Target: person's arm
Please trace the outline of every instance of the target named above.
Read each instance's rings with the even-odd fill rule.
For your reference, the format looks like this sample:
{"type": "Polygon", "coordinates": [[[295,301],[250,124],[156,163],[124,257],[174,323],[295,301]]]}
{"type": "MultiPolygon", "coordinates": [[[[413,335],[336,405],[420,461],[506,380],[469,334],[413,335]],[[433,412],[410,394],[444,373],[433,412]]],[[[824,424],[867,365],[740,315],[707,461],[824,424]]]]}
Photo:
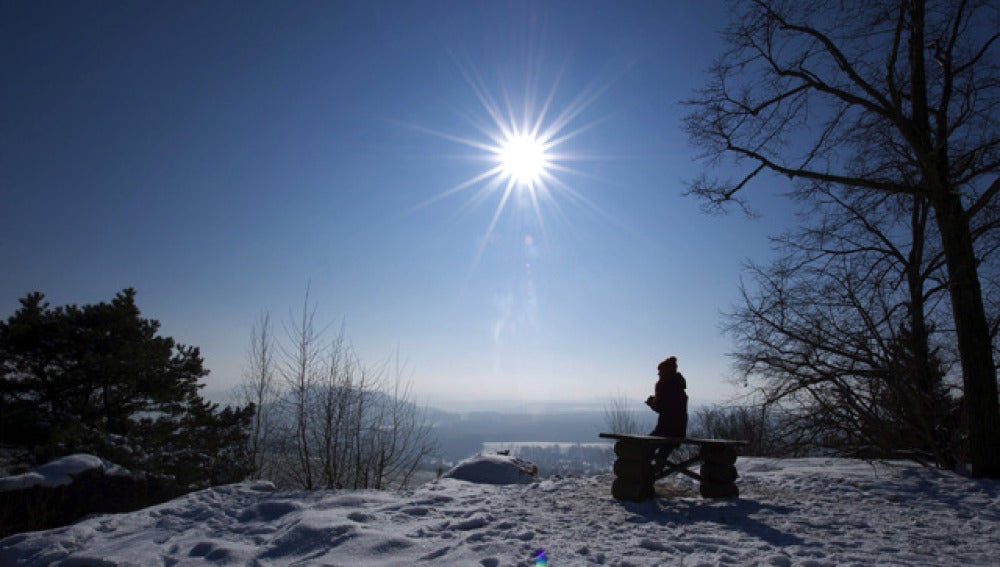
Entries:
{"type": "Polygon", "coordinates": [[[655,396],[650,396],[645,400],[646,405],[656,412],[659,413],[657,397],[655,396]]]}

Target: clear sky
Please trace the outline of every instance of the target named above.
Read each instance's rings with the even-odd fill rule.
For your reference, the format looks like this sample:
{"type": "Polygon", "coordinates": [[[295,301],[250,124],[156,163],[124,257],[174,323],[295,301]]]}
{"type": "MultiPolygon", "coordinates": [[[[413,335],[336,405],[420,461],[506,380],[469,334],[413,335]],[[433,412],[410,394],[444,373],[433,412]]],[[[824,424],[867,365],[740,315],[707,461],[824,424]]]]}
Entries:
{"type": "Polygon", "coordinates": [[[728,17],[724,3],[711,1],[573,2],[89,2],[10,1],[0,4],[0,317],[11,315],[26,292],[43,291],[53,305],[106,301],[124,287],[136,287],[143,315],[161,321],[162,333],[201,348],[208,368],[207,390],[223,390],[240,380],[252,323],[264,311],[280,322],[301,306],[308,285],[319,319],[345,328],[360,357],[374,365],[398,351],[420,400],[587,400],[622,393],[639,400],[651,392],[659,360],[676,354],[694,400],[722,400],[740,392],[728,383],[730,340],[719,332],[720,312],[734,303],[743,260],[767,260],[771,236],[787,218],[780,206],[757,199],[762,219],[703,215],[698,201],[681,195],[700,167],[681,127],[685,100],[706,80],[705,69],[722,48],[719,34],[728,17]],[[521,138],[540,137],[547,167],[540,179],[508,181],[497,154],[512,121],[521,138]]]}

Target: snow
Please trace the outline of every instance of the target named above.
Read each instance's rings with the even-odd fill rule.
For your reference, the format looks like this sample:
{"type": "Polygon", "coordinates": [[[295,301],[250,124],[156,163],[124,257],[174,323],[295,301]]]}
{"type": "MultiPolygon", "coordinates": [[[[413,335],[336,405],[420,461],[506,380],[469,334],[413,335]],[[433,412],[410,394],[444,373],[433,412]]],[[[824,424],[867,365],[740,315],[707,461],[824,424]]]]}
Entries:
{"type": "Polygon", "coordinates": [[[700,499],[693,479],[670,477],[657,484],[658,498],[642,503],[620,503],[610,496],[611,474],[533,480],[525,484],[494,484],[521,476],[522,463],[493,456],[470,459],[458,466],[466,480],[448,476],[408,492],[349,491],[278,492],[267,482],[248,482],[204,490],[130,514],[93,516],[68,527],[10,536],[0,542],[0,565],[323,565],[398,566],[411,565],[532,566],[544,556],[552,566],[741,565],[801,566],[866,565],[1000,565],[1000,483],[909,464],[831,459],[739,459],[741,498],[733,500],[700,499]]]}
{"type": "Polygon", "coordinates": [[[22,474],[0,478],[0,492],[28,488],[35,486],[49,487],[69,484],[73,481],[71,477],[92,469],[100,469],[107,475],[129,475],[129,471],[120,466],[95,456],[86,454],[74,454],[54,460],[30,472],[22,474]]]}

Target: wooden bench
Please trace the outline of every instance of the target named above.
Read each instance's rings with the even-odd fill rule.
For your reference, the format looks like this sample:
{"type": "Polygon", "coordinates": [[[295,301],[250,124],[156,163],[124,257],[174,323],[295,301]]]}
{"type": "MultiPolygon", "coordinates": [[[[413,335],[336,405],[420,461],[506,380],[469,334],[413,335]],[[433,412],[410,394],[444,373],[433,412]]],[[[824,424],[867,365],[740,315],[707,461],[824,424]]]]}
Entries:
{"type": "Polygon", "coordinates": [[[617,500],[642,501],[655,497],[654,482],[674,473],[681,473],[700,481],[700,495],[706,498],[736,498],[739,494],[735,481],[738,476],[735,466],[739,448],[749,443],[741,440],[674,438],[630,434],[600,433],[599,437],[616,440],[614,450],[617,458],[614,465],[615,479],[612,486],[612,494],[617,500]],[[678,462],[667,460],[662,463],[654,463],[654,453],[659,446],[697,445],[699,449],[697,456],[678,462]],[[702,462],[700,472],[694,472],[691,467],[702,462]]]}

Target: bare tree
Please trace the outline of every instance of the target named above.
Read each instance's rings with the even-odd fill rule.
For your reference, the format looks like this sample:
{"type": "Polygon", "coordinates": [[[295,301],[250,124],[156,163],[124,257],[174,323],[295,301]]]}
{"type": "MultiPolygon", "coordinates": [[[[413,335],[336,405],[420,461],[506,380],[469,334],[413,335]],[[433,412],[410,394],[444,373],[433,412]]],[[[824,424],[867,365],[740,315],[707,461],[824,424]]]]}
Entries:
{"type": "Polygon", "coordinates": [[[241,403],[254,405],[256,409],[249,439],[249,450],[254,469],[251,477],[258,479],[270,473],[268,469],[269,461],[266,457],[269,446],[273,441],[274,427],[273,414],[277,397],[277,386],[275,382],[276,364],[274,359],[275,341],[270,314],[263,314],[253,326],[248,351],[248,364],[240,390],[241,403]]]}
{"type": "Polygon", "coordinates": [[[742,171],[736,180],[720,180],[704,176],[692,183],[690,192],[715,205],[742,198],[740,193],[769,172],[802,182],[832,184],[860,193],[871,192],[923,196],[929,203],[941,243],[948,276],[948,288],[962,370],[972,473],[1000,479],[1000,412],[991,331],[987,319],[974,248],[973,219],[994,203],[1000,191],[1000,80],[996,55],[1000,42],[997,8],[993,2],[976,0],[897,0],[842,2],[814,0],[753,0],[742,4],[725,36],[730,48],[714,65],[710,82],[695,98],[685,125],[694,142],[704,148],[711,164],[730,157],[742,171]]]}
{"type": "Polygon", "coordinates": [[[317,456],[323,471],[322,481],[324,486],[335,487],[384,489],[393,486],[406,486],[421,462],[436,450],[430,424],[424,412],[413,402],[411,385],[402,379],[402,369],[397,362],[391,380],[386,378],[387,364],[373,370],[364,367],[340,334],[331,349],[328,380],[314,398],[322,403],[314,414],[317,418],[315,431],[319,437],[316,446],[324,449],[317,456]]]}
{"type": "Polygon", "coordinates": [[[343,486],[343,477],[346,469],[344,456],[348,448],[343,432],[349,420],[348,410],[350,402],[351,381],[356,366],[354,358],[348,350],[343,325],[329,348],[325,370],[315,397],[316,405],[311,412],[315,419],[313,430],[316,437],[315,445],[321,470],[321,485],[328,488],[338,488],[343,486]]]}
{"type": "Polygon", "coordinates": [[[1000,252],[1000,202],[994,202],[991,207],[984,210],[975,234],[977,249],[979,253],[979,268],[983,282],[984,298],[994,351],[994,360],[1000,360],[1000,262],[995,260],[1000,252]]]}
{"type": "Polygon", "coordinates": [[[313,466],[314,451],[311,442],[311,425],[315,385],[318,379],[319,365],[322,349],[319,342],[323,333],[315,327],[315,305],[310,305],[308,289],[301,312],[298,316],[291,316],[286,327],[287,342],[281,346],[282,360],[281,374],[287,389],[281,399],[287,433],[282,437],[283,454],[294,457],[296,466],[287,470],[305,489],[312,489],[315,485],[313,466]]]}
{"type": "MultiPolygon", "coordinates": [[[[910,197],[882,194],[853,194],[828,187],[816,189],[808,204],[815,224],[777,240],[786,254],[770,267],[750,266],[756,288],[749,292],[744,285],[744,304],[728,316],[728,330],[737,340],[736,365],[746,378],[759,377],[766,404],[781,407],[779,424],[799,452],[818,445],[844,453],[898,454],[901,449],[951,467],[958,449],[954,437],[954,403],[944,379],[951,362],[931,340],[935,320],[946,320],[948,314],[943,307],[944,278],[940,247],[926,241],[926,207],[908,203],[910,197]]],[[[935,333],[937,345],[954,338],[951,333],[935,333]]]]}
{"type": "Polygon", "coordinates": [[[244,392],[255,399],[271,401],[260,404],[278,410],[277,414],[267,413],[268,421],[261,424],[260,449],[261,469],[279,476],[278,481],[307,489],[320,488],[384,489],[408,486],[417,467],[437,449],[428,415],[413,402],[411,384],[404,380],[398,358],[392,376],[387,371],[388,363],[373,369],[363,364],[348,341],[344,326],[328,345],[323,345],[325,332],[315,326],[316,307],[310,303],[308,292],[301,313],[294,316],[286,327],[285,340],[277,345],[281,356],[277,368],[272,357],[275,343],[269,318],[263,317],[252,332],[249,371],[245,377],[244,392]],[[275,458],[282,462],[280,467],[266,468],[275,458]],[[277,371],[281,381],[272,380],[277,371]]]}
{"type": "Polygon", "coordinates": [[[373,432],[375,437],[374,451],[371,462],[374,466],[372,488],[380,489],[386,487],[385,483],[390,481],[399,486],[408,485],[418,465],[437,450],[437,445],[432,436],[431,424],[426,414],[426,409],[419,409],[412,399],[412,383],[403,380],[403,369],[400,365],[397,351],[391,385],[385,392],[386,397],[380,408],[373,432]]]}

